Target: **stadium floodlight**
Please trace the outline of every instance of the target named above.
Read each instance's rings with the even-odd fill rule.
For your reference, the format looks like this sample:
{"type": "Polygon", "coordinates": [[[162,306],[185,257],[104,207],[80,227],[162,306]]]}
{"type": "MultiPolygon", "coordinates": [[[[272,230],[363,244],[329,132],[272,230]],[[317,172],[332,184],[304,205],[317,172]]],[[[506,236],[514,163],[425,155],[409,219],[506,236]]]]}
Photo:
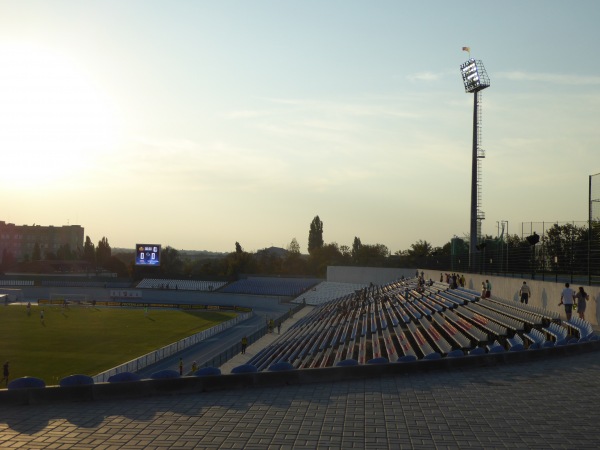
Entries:
{"type": "Polygon", "coordinates": [[[475,93],[490,86],[490,81],[483,65],[482,61],[473,59],[471,58],[460,66],[465,90],[468,93],[475,93]]]}
{"type": "MultiPolygon", "coordinates": [[[[466,93],[472,93],[474,97],[473,120],[472,170],[471,199],[471,206],[469,260],[469,266],[472,271],[476,269],[478,265],[476,261],[476,251],[480,250],[479,236],[481,235],[481,221],[485,218],[485,214],[481,209],[481,181],[479,175],[481,172],[481,160],[485,157],[485,153],[481,146],[481,116],[480,112],[481,106],[481,95],[480,91],[490,86],[490,81],[482,61],[470,58],[460,66],[461,73],[466,93]]],[[[468,51],[470,56],[470,47],[463,47],[463,51],[468,51]]]]}

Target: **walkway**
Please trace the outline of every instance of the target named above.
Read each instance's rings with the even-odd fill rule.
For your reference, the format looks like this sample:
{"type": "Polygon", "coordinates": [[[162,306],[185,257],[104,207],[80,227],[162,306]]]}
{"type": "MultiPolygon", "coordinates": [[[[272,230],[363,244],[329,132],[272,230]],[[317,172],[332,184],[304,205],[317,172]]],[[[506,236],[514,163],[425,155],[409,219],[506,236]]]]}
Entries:
{"type": "Polygon", "coordinates": [[[282,335],[283,335],[294,325],[301,319],[310,313],[315,308],[307,305],[299,311],[291,318],[282,323],[281,330],[281,335],[276,328],[273,333],[267,334],[251,345],[248,346],[245,354],[240,354],[234,357],[220,367],[223,374],[229,374],[233,368],[245,364],[260,351],[274,342],[282,335]]]}
{"type": "Polygon", "coordinates": [[[205,393],[186,396],[169,396],[123,401],[57,404],[22,407],[1,407],[0,412],[0,448],[129,449],[178,449],[343,448],[393,449],[408,448],[517,448],[528,449],[597,448],[600,437],[597,412],[600,401],[600,364],[596,353],[542,362],[344,382],[205,393]]]}

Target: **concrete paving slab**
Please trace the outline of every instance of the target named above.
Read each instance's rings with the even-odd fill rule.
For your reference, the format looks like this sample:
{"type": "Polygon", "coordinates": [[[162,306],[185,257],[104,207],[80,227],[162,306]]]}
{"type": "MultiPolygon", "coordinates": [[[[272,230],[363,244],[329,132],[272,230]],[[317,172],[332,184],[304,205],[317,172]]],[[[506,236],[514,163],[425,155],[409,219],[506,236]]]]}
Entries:
{"type": "Polygon", "coordinates": [[[597,352],[548,360],[489,367],[479,367],[350,381],[214,392],[124,400],[0,407],[0,448],[115,448],[139,449],[226,448],[460,448],[559,448],[596,449],[600,440],[600,431],[597,426],[600,400],[600,360],[597,352]]]}

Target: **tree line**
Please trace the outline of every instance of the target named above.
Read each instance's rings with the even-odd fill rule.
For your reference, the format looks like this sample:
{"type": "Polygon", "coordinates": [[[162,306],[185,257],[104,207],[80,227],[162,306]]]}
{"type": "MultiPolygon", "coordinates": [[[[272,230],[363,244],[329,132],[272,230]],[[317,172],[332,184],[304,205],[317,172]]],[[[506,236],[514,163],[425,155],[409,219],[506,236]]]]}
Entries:
{"type": "MultiPolygon", "coordinates": [[[[141,267],[134,264],[134,251],[113,253],[107,238],[103,237],[96,246],[87,235],[82,249],[71,250],[68,245],[62,246],[55,254],[48,252],[42,256],[39,246],[35,246],[31,259],[83,260],[96,270],[114,272],[120,277],[139,279],[146,277],[235,280],[244,274],[266,274],[276,276],[304,276],[325,277],[328,266],[411,267],[436,268],[461,271],[467,271],[469,254],[468,237],[450,239],[445,245],[436,248],[426,240],[418,240],[405,250],[399,250],[392,254],[386,245],[380,243],[372,244],[363,243],[356,235],[351,245],[340,245],[336,242],[324,242],[324,223],[317,214],[310,223],[308,234],[308,255],[302,254],[300,245],[295,236],[285,249],[267,248],[252,252],[245,251],[239,242],[235,242],[233,251],[220,256],[210,255],[192,255],[167,246],[162,249],[160,267],[141,267]]],[[[528,239],[515,234],[499,237],[483,236],[481,248],[478,252],[489,270],[494,266],[500,273],[504,268],[527,272],[531,270],[560,271],[584,270],[588,239],[587,227],[579,227],[572,224],[561,225],[555,224],[544,233],[540,240],[541,246],[532,246],[528,239]]]]}

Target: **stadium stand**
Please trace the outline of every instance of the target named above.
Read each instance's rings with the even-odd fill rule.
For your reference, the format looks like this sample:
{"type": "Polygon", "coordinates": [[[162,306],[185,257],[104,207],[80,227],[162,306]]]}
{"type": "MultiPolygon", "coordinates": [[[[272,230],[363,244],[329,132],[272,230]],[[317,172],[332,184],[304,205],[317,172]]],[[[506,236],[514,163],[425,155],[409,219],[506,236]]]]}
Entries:
{"type": "Polygon", "coordinates": [[[0,279],[0,286],[32,286],[34,285],[34,281],[30,280],[24,280],[4,279],[0,279]]]}
{"type": "Polygon", "coordinates": [[[568,338],[584,339],[593,334],[591,326],[574,319],[567,326],[560,326],[554,313],[529,307],[520,309],[518,304],[497,298],[481,299],[476,293],[459,289],[451,290],[445,285],[436,283],[426,287],[414,280],[402,280],[379,286],[371,285],[352,290],[328,291],[341,293],[338,297],[319,304],[312,312],[297,323],[274,343],[260,352],[249,362],[261,372],[276,363],[287,362],[297,369],[337,366],[351,360],[362,365],[386,360],[391,363],[417,359],[433,359],[489,352],[493,353],[541,348],[566,343],[568,338]]]}
{"type": "Polygon", "coordinates": [[[367,284],[339,283],[337,282],[322,282],[305,292],[300,296],[293,300],[293,303],[300,303],[304,302],[309,305],[320,305],[322,304],[349,294],[353,294],[357,290],[363,289],[369,285],[367,284]]]}
{"type": "Polygon", "coordinates": [[[296,297],[314,286],[322,280],[315,279],[279,278],[250,277],[250,278],[237,281],[230,284],[220,289],[220,292],[226,293],[237,294],[266,295],[296,297]]]}
{"type": "Polygon", "coordinates": [[[195,291],[214,291],[218,290],[227,284],[226,282],[212,281],[190,280],[168,279],[156,279],[153,278],[149,279],[142,279],[135,288],[146,289],[184,290],[195,291]]]}

